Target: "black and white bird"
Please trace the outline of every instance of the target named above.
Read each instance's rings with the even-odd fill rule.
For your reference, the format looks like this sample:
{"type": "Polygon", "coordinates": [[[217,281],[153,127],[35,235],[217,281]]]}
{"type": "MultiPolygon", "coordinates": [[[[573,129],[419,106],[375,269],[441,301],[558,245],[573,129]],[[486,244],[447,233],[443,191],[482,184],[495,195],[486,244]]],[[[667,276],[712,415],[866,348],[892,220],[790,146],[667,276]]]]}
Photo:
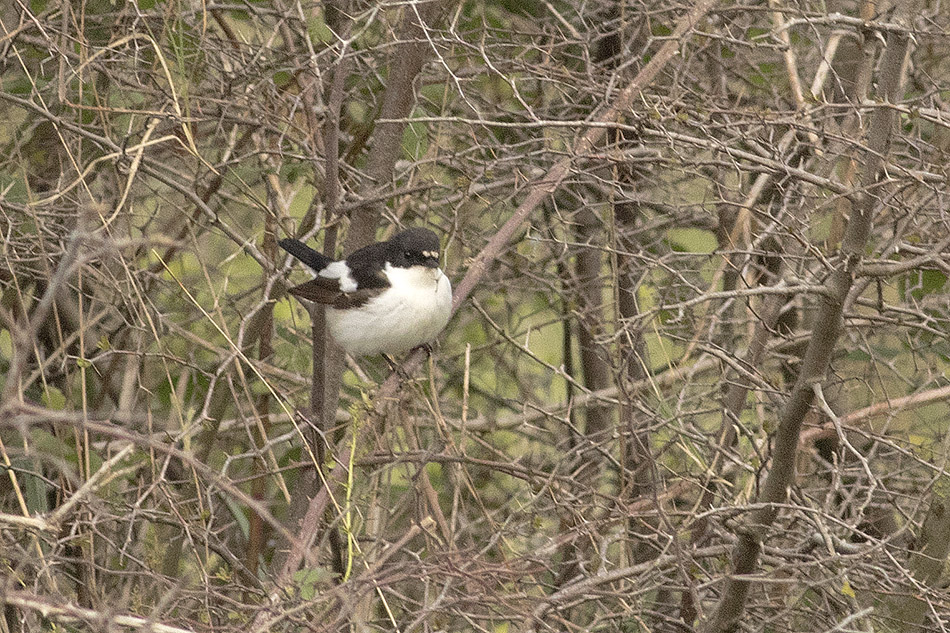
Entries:
{"type": "Polygon", "coordinates": [[[430,342],[442,331],[451,316],[452,294],[450,281],[439,267],[440,243],[436,234],[426,228],[411,228],[396,235],[389,240],[368,245],[355,251],[344,260],[334,261],[295,239],[285,239],[278,241],[281,247],[314,271],[315,279],[289,289],[289,294],[327,306],[326,319],[332,338],[351,355],[396,354],[430,342]]]}

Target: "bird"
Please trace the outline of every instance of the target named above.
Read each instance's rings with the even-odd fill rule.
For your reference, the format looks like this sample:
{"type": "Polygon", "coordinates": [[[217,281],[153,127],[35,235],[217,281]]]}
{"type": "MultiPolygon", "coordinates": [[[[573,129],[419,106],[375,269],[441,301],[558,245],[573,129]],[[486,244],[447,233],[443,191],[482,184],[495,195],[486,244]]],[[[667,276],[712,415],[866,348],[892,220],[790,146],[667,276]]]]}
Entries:
{"type": "Polygon", "coordinates": [[[326,319],[331,336],[352,357],[398,354],[419,346],[428,345],[445,327],[451,315],[452,299],[451,283],[440,267],[440,242],[438,236],[429,229],[417,227],[400,232],[387,241],[377,242],[360,248],[342,260],[334,260],[316,251],[297,239],[286,238],[277,242],[281,247],[316,273],[314,279],[288,289],[291,295],[327,306],[326,319]]]}

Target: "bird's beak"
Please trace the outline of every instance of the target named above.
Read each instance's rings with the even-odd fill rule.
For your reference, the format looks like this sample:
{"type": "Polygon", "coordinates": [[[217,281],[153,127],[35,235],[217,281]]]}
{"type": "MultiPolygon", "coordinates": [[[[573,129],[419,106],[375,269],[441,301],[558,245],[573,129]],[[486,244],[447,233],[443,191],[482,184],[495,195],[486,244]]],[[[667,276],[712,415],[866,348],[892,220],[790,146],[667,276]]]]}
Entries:
{"type": "Polygon", "coordinates": [[[424,266],[430,268],[439,268],[439,261],[438,257],[426,257],[423,261],[424,266]]]}

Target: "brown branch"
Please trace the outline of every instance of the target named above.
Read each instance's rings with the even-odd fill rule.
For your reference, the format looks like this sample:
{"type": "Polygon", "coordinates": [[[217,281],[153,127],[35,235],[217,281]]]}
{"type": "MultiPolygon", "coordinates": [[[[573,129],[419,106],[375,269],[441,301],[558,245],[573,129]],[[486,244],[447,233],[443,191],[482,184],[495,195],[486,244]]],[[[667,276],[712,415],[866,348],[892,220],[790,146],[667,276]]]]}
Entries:
{"type": "MultiPolygon", "coordinates": [[[[160,160],[143,155],[140,169],[178,192],[196,206],[207,219],[210,225],[219,229],[246,253],[266,269],[270,269],[270,263],[254,244],[221,220],[218,213],[209,207],[199,194],[193,191],[190,185],[180,182],[169,174],[170,168],[160,160]]],[[[30,111],[51,122],[56,125],[97,143],[109,150],[116,159],[124,155],[125,149],[106,137],[94,133],[81,126],[77,125],[30,101],[8,93],[0,92],[0,98],[30,111]]]]}
{"type": "MultiPolygon", "coordinates": [[[[338,404],[344,359],[343,353],[330,338],[323,307],[315,304],[310,306],[312,348],[311,353],[310,417],[311,425],[304,436],[316,458],[314,469],[303,472],[298,483],[299,494],[294,497],[289,513],[288,523],[295,526],[306,513],[310,497],[316,494],[323,485],[324,475],[317,475],[325,468],[328,443],[333,441],[327,435],[332,429],[338,404]]],[[[314,148],[322,134],[326,165],[324,182],[322,224],[329,227],[324,231],[323,252],[330,257],[335,255],[339,227],[334,223],[338,214],[341,184],[339,147],[340,131],[340,115],[345,95],[345,83],[350,71],[351,62],[344,48],[340,53],[340,60],[334,68],[328,102],[327,117],[321,129],[314,112],[308,109],[306,118],[314,148]]],[[[342,541],[337,528],[330,528],[331,560],[335,572],[342,578],[344,569],[342,541]]],[[[297,229],[297,235],[309,232],[318,221],[319,198],[315,198],[297,229]]],[[[275,558],[274,566],[278,567],[283,559],[279,556],[275,558]]],[[[347,35],[350,27],[348,23],[340,28],[347,35]]]]}
{"type": "Polygon", "coordinates": [[[527,196],[511,216],[476,257],[455,291],[453,299],[453,310],[457,311],[458,307],[468,296],[484,275],[488,267],[501,253],[535,208],[549,195],[556,190],[571,171],[576,158],[592,152],[608,131],[608,126],[617,122],[631,107],[640,94],[677,52],[684,37],[715,4],[714,0],[701,0],[694,4],[691,11],[680,19],[670,37],[613,102],[592,117],[594,124],[575,142],[571,154],[561,159],[541,177],[529,186],[527,196]]]}
{"type": "MultiPolygon", "coordinates": [[[[896,414],[904,409],[927,405],[932,403],[950,398],[950,385],[945,386],[898,398],[888,399],[852,412],[840,418],[840,423],[844,426],[852,425],[882,414],[896,414]]],[[[820,426],[808,429],[802,433],[799,444],[800,448],[804,448],[816,441],[821,439],[834,437],[838,434],[832,423],[829,422],[820,426]]]]}
{"type": "MultiPolygon", "coordinates": [[[[396,47],[380,117],[385,120],[376,127],[373,151],[370,155],[367,171],[374,185],[381,188],[391,181],[395,164],[401,149],[402,134],[406,124],[402,119],[409,115],[415,99],[415,80],[427,59],[430,45],[424,36],[427,25],[436,19],[443,6],[441,2],[429,2],[415,10],[415,5],[406,7],[400,29],[403,44],[396,47]]],[[[361,429],[354,430],[354,424],[337,445],[337,464],[312,499],[298,525],[301,540],[287,553],[278,575],[277,588],[286,585],[315,541],[321,518],[350,469],[350,442],[357,442],[361,452],[369,449],[368,431],[373,425],[364,423],[361,429]]],[[[312,402],[315,415],[329,419],[328,412],[336,409],[340,380],[328,380],[329,375],[339,375],[342,370],[342,351],[319,350],[322,341],[328,341],[321,314],[313,319],[315,380],[312,390],[312,402]],[[326,364],[318,370],[315,366],[325,360],[326,364]],[[318,385],[317,376],[323,381],[318,385]]],[[[345,251],[350,252],[373,241],[382,211],[378,205],[366,205],[353,210],[347,235],[345,251]]],[[[381,395],[388,388],[395,396],[399,381],[394,373],[381,388],[381,395]]],[[[416,353],[406,364],[407,368],[415,358],[416,369],[422,358],[416,353]]],[[[336,90],[334,94],[342,100],[342,91],[336,90]]]]}
{"type": "Polygon", "coordinates": [[[38,596],[27,591],[10,591],[0,584],[0,604],[36,611],[44,618],[65,623],[85,622],[95,626],[99,630],[113,630],[118,626],[144,630],[156,633],[193,633],[192,629],[187,629],[163,624],[152,619],[133,615],[102,612],[59,601],[51,597],[38,596]]]}
{"type": "Polygon", "coordinates": [[[22,327],[14,327],[10,329],[13,346],[13,354],[0,400],[0,402],[11,402],[22,399],[21,383],[22,375],[32,354],[32,348],[37,331],[46,320],[58,294],[81,261],[77,261],[79,251],[83,244],[85,233],[77,232],[71,236],[65,252],[58,264],[55,272],[47,286],[44,294],[30,315],[22,315],[28,322],[22,327]]]}
{"type": "MultiPolygon", "coordinates": [[[[578,245],[572,248],[575,252],[576,289],[578,302],[578,340],[584,383],[588,391],[598,391],[611,387],[611,368],[600,341],[605,334],[603,299],[603,281],[601,277],[603,266],[602,252],[604,231],[595,213],[588,207],[579,212],[575,229],[578,245]]],[[[602,441],[604,435],[609,432],[612,417],[611,408],[595,404],[587,408],[586,423],[586,433],[589,440],[595,443],[602,441]]]]}
{"type": "MultiPolygon", "coordinates": [[[[571,170],[574,158],[568,155],[556,163],[545,175],[530,186],[526,198],[476,257],[453,294],[453,314],[458,309],[486,273],[491,262],[499,256],[535,208],[562,183],[571,170]]],[[[300,565],[305,553],[313,544],[318,523],[331,499],[330,490],[339,490],[351,466],[349,447],[353,441],[359,449],[355,455],[358,459],[370,445],[369,439],[375,431],[375,422],[365,421],[360,425],[351,425],[351,429],[337,445],[338,460],[325,485],[311,501],[307,512],[300,525],[299,540],[289,554],[277,577],[276,587],[284,587],[300,565]]],[[[647,65],[639,72],[614,101],[593,118],[599,122],[614,122],[629,109],[641,91],[649,85],[663,67],[674,57],[684,37],[714,4],[713,0],[700,0],[679,22],[674,32],[647,65]]],[[[386,414],[398,400],[397,395],[404,381],[394,372],[382,385],[375,399],[374,420],[385,419],[386,414]]],[[[605,135],[607,127],[597,126],[591,128],[575,143],[573,156],[582,156],[591,150],[605,135]]],[[[425,351],[417,350],[406,359],[401,368],[403,373],[410,374],[418,370],[425,356],[425,351]]]]}
{"type": "Polygon", "coordinates": [[[0,427],[22,430],[23,426],[49,424],[74,426],[79,429],[128,442],[177,459],[194,470],[208,481],[262,517],[271,528],[288,542],[293,544],[296,537],[274,518],[268,508],[189,453],[170,445],[165,439],[140,434],[117,425],[111,420],[90,420],[85,418],[82,412],[56,411],[26,404],[8,403],[0,411],[0,427]]]}
{"type": "MultiPolygon", "coordinates": [[[[419,5],[413,4],[405,6],[403,20],[400,26],[400,39],[404,42],[396,47],[390,67],[383,103],[376,124],[371,152],[368,158],[367,172],[372,189],[366,192],[370,196],[389,186],[392,180],[394,167],[402,149],[402,139],[406,124],[405,120],[412,111],[416,95],[415,82],[431,52],[431,45],[425,35],[428,25],[434,22],[445,6],[449,6],[452,0],[433,0],[419,5]]],[[[380,204],[367,204],[353,211],[347,238],[347,253],[374,241],[379,220],[382,216],[382,209],[380,204]]]]}
{"type": "Polygon", "coordinates": [[[922,595],[928,590],[938,592],[945,591],[945,587],[939,583],[950,548],[950,480],[945,475],[934,484],[930,508],[925,519],[908,562],[908,566],[913,579],[911,587],[906,595],[896,594],[889,598],[890,609],[895,622],[901,623],[901,630],[913,633],[922,633],[935,629],[924,625],[924,621],[931,607],[922,595]]]}
{"type": "MultiPolygon", "coordinates": [[[[773,462],[756,503],[764,504],[752,512],[746,524],[741,528],[733,555],[733,574],[727,579],[714,615],[703,628],[704,633],[732,632],[738,629],[751,583],[748,577],[756,568],[763,540],[778,514],[779,506],[787,499],[787,491],[794,481],[795,464],[802,424],[811,407],[814,396],[813,384],[824,380],[837,341],[843,327],[842,313],[873,224],[873,215],[877,200],[864,189],[880,181],[896,118],[890,109],[877,109],[869,124],[865,165],[858,191],[853,197],[853,209],[845,231],[837,264],[826,283],[829,295],[821,295],[814,329],[803,359],[799,376],[781,413],[773,447],[773,462]]],[[[880,84],[882,97],[888,101],[898,101],[903,81],[903,68],[910,39],[906,33],[892,32],[889,36],[882,63],[880,84]]]]}

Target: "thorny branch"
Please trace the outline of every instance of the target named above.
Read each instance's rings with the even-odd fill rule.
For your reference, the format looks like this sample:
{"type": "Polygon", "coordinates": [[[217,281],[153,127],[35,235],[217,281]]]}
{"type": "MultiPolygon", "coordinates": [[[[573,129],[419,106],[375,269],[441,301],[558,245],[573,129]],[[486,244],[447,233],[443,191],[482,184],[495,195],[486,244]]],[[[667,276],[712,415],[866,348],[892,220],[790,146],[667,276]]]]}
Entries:
{"type": "Polygon", "coordinates": [[[950,608],[939,574],[946,560],[948,291],[947,149],[950,24],[939,3],[788,4],[558,2],[287,2],[187,5],[47,1],[0,4],[0,375],[0,526],[2,630],[266,630],[627,631],[880,629],[941,630],[950,608]],[[393,376],[379,360],[335,357],[319,317],[283,295],[301,272],[274,245],[290,232],[335,256],[411,224],[430,226],[443,237],[443,268],[455,284],[454,315],[431,357],[411,353],[393,376]]]}

